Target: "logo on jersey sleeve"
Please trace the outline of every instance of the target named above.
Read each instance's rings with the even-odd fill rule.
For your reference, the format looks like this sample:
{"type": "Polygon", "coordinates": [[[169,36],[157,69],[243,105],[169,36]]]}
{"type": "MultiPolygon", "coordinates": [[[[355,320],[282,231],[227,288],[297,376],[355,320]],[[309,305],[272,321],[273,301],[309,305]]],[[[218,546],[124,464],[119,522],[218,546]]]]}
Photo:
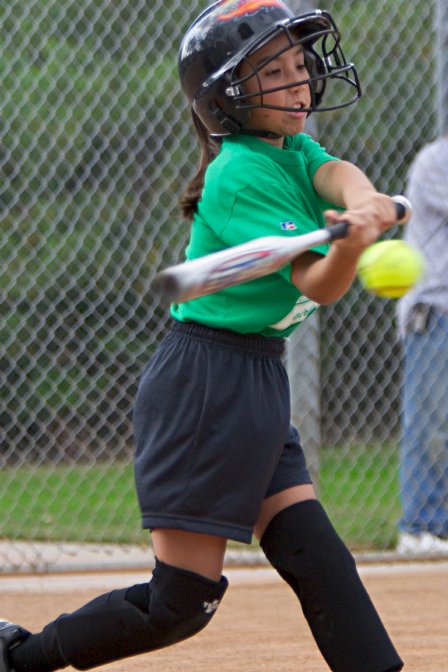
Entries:
{"type": "Polygon", "coordinates": [[[255,13],[261,9],[268,6],[275,6],[284,8],[285,6],[281,0],[223,0],[219,6],[220,14],[217,18],[222,21],[231,20],[235,18],[255,13]]]}
{"type": "Polygon", "coordinates": [[[297,225],[291,220],[287,221],[281,222],[280,226],[281,230],[286,231],[291,230],[295,230],[297,229],[297,225]]]}

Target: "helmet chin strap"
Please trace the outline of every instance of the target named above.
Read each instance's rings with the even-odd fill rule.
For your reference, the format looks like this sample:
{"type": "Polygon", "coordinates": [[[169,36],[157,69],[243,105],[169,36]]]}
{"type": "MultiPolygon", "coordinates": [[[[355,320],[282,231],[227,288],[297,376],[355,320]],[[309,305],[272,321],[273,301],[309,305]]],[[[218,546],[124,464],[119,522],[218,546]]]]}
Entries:
{"type": "Polygon", "coordinates": [[[239,132],[241,134],[252,136],[260,137],[262,138],[277,139],[281,137],[280,135],[270,131],[264,130],[249,129],[241,128],[239,132]]]}
{"type": "Polygon", "coordinates": [[[249,129],[242,127],[239,122],[236,121],[230,117],[217,105],[216,101],[214,101],[210,106],[211,112],[223,128],[231,134],[242,134],[250,136],[273,139],[277,139],[281,137],[280,135],[270,131],[265,130],[249,129]]]}

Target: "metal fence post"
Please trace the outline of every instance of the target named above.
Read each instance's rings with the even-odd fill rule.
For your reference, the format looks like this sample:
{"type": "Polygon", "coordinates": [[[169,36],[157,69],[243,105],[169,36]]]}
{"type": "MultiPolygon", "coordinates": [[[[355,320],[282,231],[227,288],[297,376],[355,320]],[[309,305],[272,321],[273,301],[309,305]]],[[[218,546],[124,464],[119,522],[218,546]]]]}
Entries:
{"type": "Polygon", "coordinates": [[[291,389],[291,416],[292,422],[299,430],[302,444],[307,460],[311,475],[316,486],[318,485],[319,465],[319,451],[321,443],[320,402],[320,322],[318,312],[314,314],[292,334],[288,342],[287,355],[287,366],[291,389]]]}

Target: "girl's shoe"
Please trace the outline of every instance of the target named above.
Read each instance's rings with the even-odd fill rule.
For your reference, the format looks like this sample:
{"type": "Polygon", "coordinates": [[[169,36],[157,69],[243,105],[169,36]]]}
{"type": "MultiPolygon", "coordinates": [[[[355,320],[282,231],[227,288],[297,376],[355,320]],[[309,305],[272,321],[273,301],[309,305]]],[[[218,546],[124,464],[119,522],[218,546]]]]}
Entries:
{"type": "Polygon", "coordinates": [[[16,645],[20,643],[30,635],[30,632],[19,626],[2,619],[0,619],[0,672],[13,672],[10,667],[8,660],[7,652],[16,645]]]}

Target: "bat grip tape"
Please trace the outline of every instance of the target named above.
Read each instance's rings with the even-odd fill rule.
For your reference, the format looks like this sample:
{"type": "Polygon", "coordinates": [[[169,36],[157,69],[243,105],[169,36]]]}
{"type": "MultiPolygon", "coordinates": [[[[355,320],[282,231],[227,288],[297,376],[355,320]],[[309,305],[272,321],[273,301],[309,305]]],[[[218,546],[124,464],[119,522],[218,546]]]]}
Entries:
{"type": "Polygon", "coordinates": [[[329,236],[329,242],[342,238],[345,238],[348,234],[349,223],[345,221],[343,221],[328,227],[327,231],[329,236]]]}

